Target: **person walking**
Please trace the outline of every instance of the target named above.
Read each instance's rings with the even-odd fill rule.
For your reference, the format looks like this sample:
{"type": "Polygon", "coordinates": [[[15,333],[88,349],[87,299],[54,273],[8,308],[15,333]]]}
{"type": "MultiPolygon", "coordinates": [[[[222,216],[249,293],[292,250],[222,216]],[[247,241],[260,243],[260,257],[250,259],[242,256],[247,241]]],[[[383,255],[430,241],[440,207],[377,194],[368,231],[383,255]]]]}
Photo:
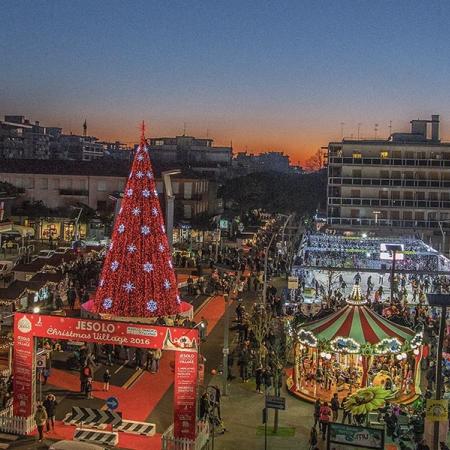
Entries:
{"type": "Polygon", "coordinates": [[[36,411],[34,417],[35,422],[38,430],[39,442],[43,442],[44,432],[44,427],[47,421],[47,414],[45,409],[42,403],[38,403],[36,411]]]}
{"type": "Polygon", "coordinates": [[[321,403],[320,399],[316,399],[314,406],[314,427],[316,427],[320,420],[320,415],[321,403]]]}
{"type": "Polygon", "coordinates": [[[105,391],[109,391],[111,375],[108,368],[107,367],[103,375],[103,382],[104,382],[103,386],[103,390],[105,391]]]}
{"type": "Polygon", "coordinates": [[[93,398],[92,393],[93,386],[91,377],[88,377],[85,384],[85,394],[87,399],[91,399],[93,398]]]}
{"type": "Polygon", "coordinates": [[[332,413],[332,411],[328,404],[328,402],[324,402],[320,409],[320,422],[322,435],[322,439],[325,440],[328,427],[330,421],[330,417],[332,413]]]}
{"type": "Polygon", "coordinates": [[[339,403],[338,395],[339,394],[335,393],[331,401],[332,419],[333,422],[337,422],[338,420],[338,416],[340,404],[339,403]]]}
{"type": "Polygon", "coordinates": [[[343,414],[342,423],[344,424],[346,419],[348,419],[348,424],[351,424],[352,420],[352,414],[350,410],[346,410],[344,406],[349,397],[349,395],[348,393],[344,399],[343,399],[341,403],[341,407],[343,410],[343,414]]]}
{"type": "Polygon", "coordinates": [[[55,422],[55,412],[57,404],[56,399],[56,398],[53,394],[49,394],[46,398],[43,403],[47,416],[46,425],[47,432],[54,430],[55,422]]]}

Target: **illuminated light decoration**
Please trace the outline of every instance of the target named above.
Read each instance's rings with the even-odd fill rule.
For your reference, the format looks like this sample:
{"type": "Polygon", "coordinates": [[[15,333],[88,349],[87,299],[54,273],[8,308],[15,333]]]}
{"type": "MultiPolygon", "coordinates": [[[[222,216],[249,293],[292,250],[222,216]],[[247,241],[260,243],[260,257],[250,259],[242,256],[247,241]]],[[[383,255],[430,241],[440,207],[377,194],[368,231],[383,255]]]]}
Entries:
{"type": "Polygon", "coordinates": [[[146,262],[143,266],[144,271],[148,273],[152,272],[153,270],[153,264],[149,263],[151,262],[146,262]]]}
{"type": "Polygon", "coordinates": [[[164,252],[165,248],[163,244],[161,242],[158,247],[159,252],[162,252],[160,253],[164,252]]]}
{"type": "Polygon", "coordinates": [[[104,308],[106,309],[110,309],[112,306],[112,299],[110,298],[105,298],[102,303],[104,308]]]}
{"type": "Polygon", "coordinates": [[[134,253],[137,249],[137,247],[133,244],[131,244],[127,246],[127,249],[129,253],[134,253]]]}
{"type": "Polygon", "coordinates": [[[150,228],[146,225],[145,225],[141,227],[141,234],[143,234],[145,236],[149,234],[150,234],[150,228]]]}
{"type": "Polygon", "coordinates": [[[128,178],[129,179],[131,179],[133,175],[133,172],[130,172],[130,174],[128,178]]]}
{"type": "Polygon", "coordinates": [[[173,316],[180,312],[180,301],[174,269],[168,263],[170,256],[168,251],[169,245],[167,237],[163,231],[163,220],[158,197],[152,195],[156,188],[149,154],[144,152],[146,143],[143,135],[139,148],[135,155],[130,172],[133,176],[127,180],[121,205],[123,211],[114,224],[112,238],[115,247],[107,253],[100,278],[105,280],[103,286],[99,286],[95,295],[93,310],[98,313],[106,313],[110,316],[139,318],[165,316],[173,316]],[[110,297],[113,305],[109,308],[104,308],[103,300],[110,297]],[[158,309],[148,308],[150,299],[156,303],[158,309]],[[134,193],[129,198],[126,194],[131,189],[134,193]],[[124,225],[124,232],[119,232],[119,225],[124,225]],[[164,253],[159,252],[160,243],[164,249],[164,253]],[[148,197],[143,196],[148,191],[148,197]]]}
{"type": "Polygon", "coordinates": [[[173,265],[171,260],[169,260],[168,263],[169,268],[173,269],[173,265]]]}
{"type": "Polygon", "coordinates": [[[111,241],[109,245],[109,246],[110,251],[113,247],[113,241],[111,241]]]}
{"type": "Polygon", "coordinates": [[[421,331],[414,336],[410,343],[411,348],[414,349],[421,345],[422,345],[423,339],[423,332],[421,331]]]}
{"type": "Polygon", "coordinates": [[[161,225],[161,230],[164,234],[166,232],[165,227],[164,225],[161,225]]]}
{"type": "Polygon", "coordinates": [[[122,206],[119,210],[119,214],[121,214],[123,210],[122,206]]]}
{"type": "Polygon", "coordinates": [[[145,198],[149,198],[151,195],[151,194],[150,190],[146,189],[145,188],[142,192],[143,197],[145,198]]]}
{"type": "Polygon", "coordinates": [[[127,281],[124,285],[123,283],[123,288],[127,293],[131,293],[135,288],[134,284],[130,281],[127,281]]]}
{"type": "Polygon", "coordinates": [[[158,197],[158,192],[155,188],[153,191],[153,194],[156,196],[154,197],[158,197]]]}
{"type": "Polygon", "coordinates": [[[127,197],[131,197],[133,194],[133,189],[129,188],[131,189],[129,189],[126,191],[126,195],[127,197]]]}
{"type": "Polygon", "coordinates": [[[99,286],[102,287],[104,284],[104,279],[101,279],[99,282],[99,286]]]}
{"type": "Polygon", "coordinates": [[[314,334],[309,331],[304,330],[300,329],[297,335],[300,342],[311,347],[317,347],[318,342],[316,336],[315,338],[314,334]]]}
{"type": "Polygon", "coordinates": [[[360,344],[351,338],[341,337],[339,336],[335,338],[330,342],[331,349],[336,352],[345,353],[360,353],[360,344]]]}
{"type": "Polygon", "coordinates": [[[157,309],[157,303],[153,300],[149,300],[147,303],[147,310],[151,312],[155,312],[157,309]]]}
{"type": "Polygon", "coordinates": [[[118,228],[118,232],[122,234],[125,230],[125,226],[124,224],[120,224],[118,228]]]}
{"type": "Polygon", "coordinates": [[[374,352],[377,354],[398,353],[402,351],[402,345],[400,341],[396,338],[391,338],[387,339],[382,340],[374,346],[374,352]]]}

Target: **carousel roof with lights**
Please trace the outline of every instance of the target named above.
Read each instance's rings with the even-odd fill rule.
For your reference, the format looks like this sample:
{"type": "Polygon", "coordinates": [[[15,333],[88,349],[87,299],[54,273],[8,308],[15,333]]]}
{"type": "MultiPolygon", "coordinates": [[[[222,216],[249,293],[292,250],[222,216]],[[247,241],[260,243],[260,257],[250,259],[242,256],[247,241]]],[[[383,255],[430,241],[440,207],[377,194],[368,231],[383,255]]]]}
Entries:
{"type": "Polygon", "coordinates": [[[346,306],[334,313],[324,318],[302,325],[298,333],[299,340],[304,344],[314,347],[324,345],[331,345],[331,349],[335,351],[358,353],[362,353],[366,350],[370,353],[394,353],[412,349],[421,344],[421,334],[410,329],[396,324],[379,315],[366,306],[366,302],[361,295],[359,286],[355,285],[346,306]]]}

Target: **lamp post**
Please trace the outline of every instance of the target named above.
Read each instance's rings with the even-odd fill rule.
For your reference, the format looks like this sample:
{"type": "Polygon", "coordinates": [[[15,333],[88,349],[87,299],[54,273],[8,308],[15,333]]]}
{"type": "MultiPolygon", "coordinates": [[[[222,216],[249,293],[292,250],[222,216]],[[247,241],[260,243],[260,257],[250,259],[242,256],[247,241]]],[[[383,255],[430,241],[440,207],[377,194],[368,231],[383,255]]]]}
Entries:
{"type": "Polygon", "coordinates": [[[396,257],[397,253],[401,252],[403,249],[402,245],[398,244],[386,244],[386,250],[392,254],[391,276],[390,287],[391,292],[390,295],[390,299],[392,305],[393,299],[393,291],[394,283],[395,271],[396,257]]]}
{"type": "MultiPolygon", "coordinates": [[[[427,298],[430,306],[441,308],[441,312],[438,342],[436,369],[436,388],[435,399],[440,400],[442,396],[442,358],[443,344],[446,326],[446,321],[447,307],[450,306],[450,294],[444,294],[437,293],[433,294],[427,294],[427,298]]],[[[435,420],[433,428],[433,450],[439,450],[439,428],[440,422],[435,420]]]]}
{"type": "Polygon", "coordinates": [[[173,170],[167,171],[162,172],[163,181],[164,185],[165,203],[166,207],[166,231],[168,239],[170,250],[172,253],[173,241],[173,232],[174,210],[174,204],[175,196],[173,193],[171,181],[170,176],[182,173],[178,168],[173,170]]]}

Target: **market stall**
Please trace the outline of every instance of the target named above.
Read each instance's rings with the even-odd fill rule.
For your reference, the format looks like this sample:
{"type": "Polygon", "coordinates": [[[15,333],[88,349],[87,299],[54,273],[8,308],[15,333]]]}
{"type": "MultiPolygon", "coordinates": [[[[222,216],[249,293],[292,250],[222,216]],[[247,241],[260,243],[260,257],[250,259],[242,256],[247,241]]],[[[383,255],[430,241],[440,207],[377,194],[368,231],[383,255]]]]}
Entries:
{"type": "Polygon", "coordinates": [[[393,392],[396,402],[407,403],[414,400],[420,392],[420,361],[422,357],[422,332],[417,332],[389,321],[368,307],[360,292],[359,286],[355,285],[351,296],[344,307],[332,314],[318,320],[290,329],[294,351],[294,367],[288,381],[288,387],[293,394],[301,398],[312,401],[316,398],[328,401],[336,391],[341,399],[356,389],[370,385],[383,387],[393,392]]]}

